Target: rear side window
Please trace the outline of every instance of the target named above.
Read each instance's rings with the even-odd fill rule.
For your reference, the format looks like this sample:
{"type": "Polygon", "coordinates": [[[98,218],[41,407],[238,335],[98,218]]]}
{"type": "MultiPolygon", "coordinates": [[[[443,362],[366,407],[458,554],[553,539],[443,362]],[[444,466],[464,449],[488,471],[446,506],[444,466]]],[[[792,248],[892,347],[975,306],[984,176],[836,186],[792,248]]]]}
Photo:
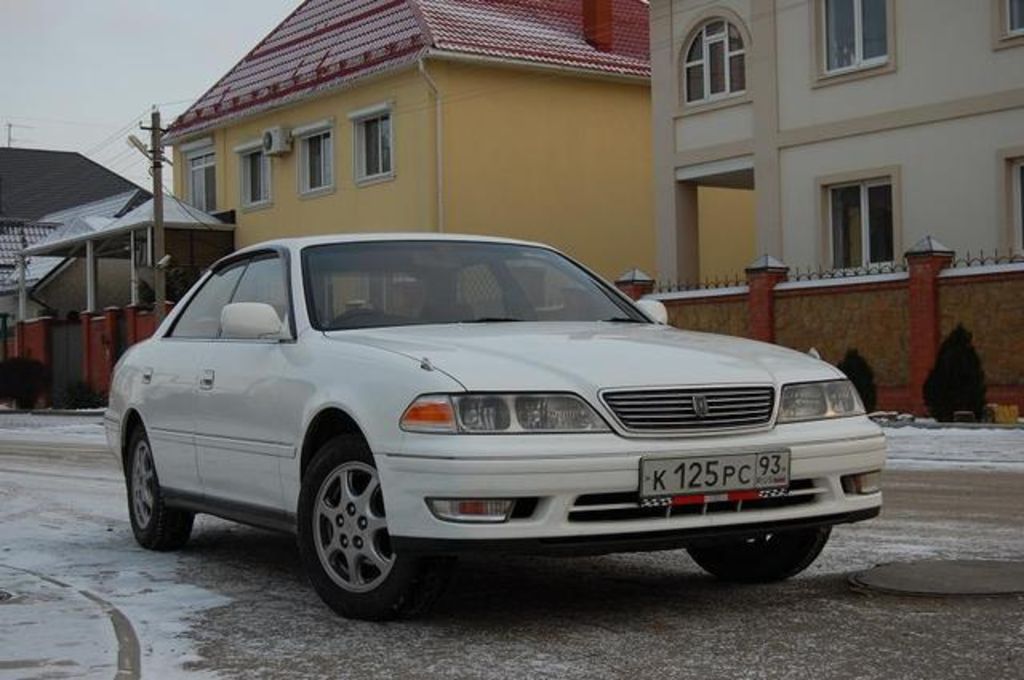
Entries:
{"type": "Polygon", "coordinates": [[[220,322],[221,310],[230,300],[246,267],[246,263],[242,262],[214,273],[203,285],[190,302],[176,323],[170,335],[177,338],[195,338],[208,339],[217,338],[220,334],[220,322]]]}

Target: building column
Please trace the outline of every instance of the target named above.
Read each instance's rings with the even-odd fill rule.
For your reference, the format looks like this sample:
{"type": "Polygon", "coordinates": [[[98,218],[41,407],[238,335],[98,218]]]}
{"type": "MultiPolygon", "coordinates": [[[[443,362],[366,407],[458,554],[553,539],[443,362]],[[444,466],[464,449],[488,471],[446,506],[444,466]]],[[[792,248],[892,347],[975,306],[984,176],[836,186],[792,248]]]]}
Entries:
{"type": "Polygon", "coordinates": [[[787,279],[789,268],[782,262],[770,256],[764,255],[753,262],[746,270],[749,290],[748,297],[748,331],[750,338],[765,342],[774,342],[775,336],[774,307],[775,287],[787,279]]]}
{"type": "Polygon", "coordinates": [[[924,415],[927,410],[924,400],[924,384],[937,358],[940,341],[940,317],[938,277],[942,270],[951,266],[954,252],[930,236],[918,242],[905,254],[909,271],[909,345],[910,349],[909,384],[909,396],[912,413],[924,415]]]}
{"type": "Polygon", "coordinates": [[[96,298],[97,276],[97,272],[94,242],[91,240],[86,242],[86,312],[91,312],[96,311],[97,303],[96,298]]]}
{"type": "Polygon", "coordinates": [[[675,181],[674,200],[674,216],[676,277],[677,282],[695,284],[700,281],[699,224],[698,195],[698,187],[695,183],[675,181]]]}

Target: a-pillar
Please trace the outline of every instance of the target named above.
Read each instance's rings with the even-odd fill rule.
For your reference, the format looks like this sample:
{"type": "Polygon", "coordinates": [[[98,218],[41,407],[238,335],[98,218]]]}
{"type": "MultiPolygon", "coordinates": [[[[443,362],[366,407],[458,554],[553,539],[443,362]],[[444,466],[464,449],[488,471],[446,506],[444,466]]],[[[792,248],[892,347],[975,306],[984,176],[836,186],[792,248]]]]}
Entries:
{"type": "Polygon", "coordinates": [[[756,260],[745,269],[749,288],[748,301],[748,332],[751,339],[767,342],[775,342],[774,290],[777,285],[787,279],[789,269],[787,265],[767,254],[756,260]]]}
{"type": "Polygon", "coordinates": [[[918,415],[925,415],[927,410],[924,400],[924,384],[936,360],[940,343],[940,318],[938,277],[942,270],[950,266],[954,255],[953,251],[928,235],[906,252],[909,274],[909,341],[910,353],[909,380],[910,404],[912,412],[918,415]]]}

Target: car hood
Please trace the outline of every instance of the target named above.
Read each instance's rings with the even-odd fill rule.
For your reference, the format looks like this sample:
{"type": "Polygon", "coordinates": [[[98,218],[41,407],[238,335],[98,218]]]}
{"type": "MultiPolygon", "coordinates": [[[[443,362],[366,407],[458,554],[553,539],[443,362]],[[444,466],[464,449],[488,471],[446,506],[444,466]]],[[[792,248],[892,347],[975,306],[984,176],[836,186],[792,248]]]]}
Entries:
{"type": "Polygon", "coordinates": [[[592,394],[606,388],[731,384],[768,384],[829,379],[842,375],[828,364],[801,353],[774,345],[727,336],[681,331],[671,327],[649,324],[591,323],[541,323],[515,322],[413,326],[331,332],[325,335],[336,341],[356,343],[404,355],[421,362],[428,359],[430,366],[451,376],[471,391],[573,391],[592,394]]]}

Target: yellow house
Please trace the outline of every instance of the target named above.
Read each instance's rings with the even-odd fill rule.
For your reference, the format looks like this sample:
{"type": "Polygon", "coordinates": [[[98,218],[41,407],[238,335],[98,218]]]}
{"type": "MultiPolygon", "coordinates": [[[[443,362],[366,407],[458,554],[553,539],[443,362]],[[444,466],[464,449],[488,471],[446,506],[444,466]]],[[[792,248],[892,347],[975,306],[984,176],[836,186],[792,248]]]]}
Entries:
{"type": "Polygon", "coordinates": [[[549,242],[610,278],[634,266],[655,274],[649,73],[648,4],[639,0],[310,0],[302,4],[171,125],[167,141],[174,146],[175,188],[181,198],[206,211],[235,211],[237,246],[285,236],[364,231],[436,231],[507,236],[549,242]]]}

